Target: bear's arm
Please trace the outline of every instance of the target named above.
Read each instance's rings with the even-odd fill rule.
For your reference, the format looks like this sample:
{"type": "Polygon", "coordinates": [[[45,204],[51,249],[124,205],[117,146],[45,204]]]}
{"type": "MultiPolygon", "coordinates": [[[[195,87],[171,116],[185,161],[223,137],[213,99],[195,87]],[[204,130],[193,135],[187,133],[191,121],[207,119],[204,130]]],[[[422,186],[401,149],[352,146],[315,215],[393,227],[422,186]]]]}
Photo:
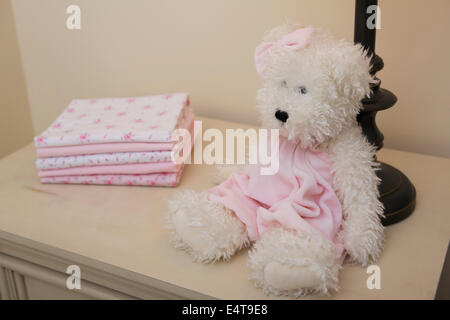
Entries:
{"type": "Polygon", "coordinates": [[[383,206],[378,199],[379,193],[378,189],[379,179],[376,174],[377,165],[374,160],[375,148],[369,144],[362,134],[361,128],[356,124],[346,129],[328,146],[334,172],[334,188],[341,203],[344,217],[342,233],[345,248],[351,259],[360,263],[365,266],[377,260],[382,250],[383,238],[383,227],[380,221],[380,217],[383,213],[383,206]]]}
{"type": "Polygon", "coordinates": [[[223,182],[228,179],[229,176],[233,173],[238,172],[244,170],[247,165],[249,162],[249,148],[248,144],[245,144],[245,160],[244,164],[220,164],[216,165],[214,177],[213,175],[213,183],[217,185],[221,184],[223,182]]]}
{"type": "Polygon", "coordinates": [[[218,185],[225,181],[232,173],[237,172],[243,170],[244,166],[242,165],[230,165],[225,164],[221,165],[216,165],[216,170],[213,179],[213,183],[214,183],[218,185]]]}

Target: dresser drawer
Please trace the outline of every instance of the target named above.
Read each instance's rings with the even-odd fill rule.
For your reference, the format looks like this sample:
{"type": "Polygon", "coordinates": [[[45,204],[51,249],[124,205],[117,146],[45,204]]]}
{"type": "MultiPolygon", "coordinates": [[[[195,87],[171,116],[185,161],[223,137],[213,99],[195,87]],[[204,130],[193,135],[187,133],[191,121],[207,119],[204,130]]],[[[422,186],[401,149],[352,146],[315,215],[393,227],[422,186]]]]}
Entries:
{"type": "Polygon", "coordinates": [[[86,280],[83,280],[80,273],[80,287],[70,289],[67,285],[68,278],[74,275],[55,271],[50,269],[22,259],[8,255],[0,253],[0,295],[2,299],[80,299],[135,299],[133,297],[86,280]]]}

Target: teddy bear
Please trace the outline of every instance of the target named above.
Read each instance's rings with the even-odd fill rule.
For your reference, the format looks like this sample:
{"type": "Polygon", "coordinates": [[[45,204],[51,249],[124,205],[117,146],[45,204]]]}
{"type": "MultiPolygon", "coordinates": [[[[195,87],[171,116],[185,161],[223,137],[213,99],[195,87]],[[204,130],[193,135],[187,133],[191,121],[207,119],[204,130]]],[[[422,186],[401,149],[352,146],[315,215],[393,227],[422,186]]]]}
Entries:
{"type": "Polygon", "coordinates": [[[361,100],[371,94],[371,87],[376,81],[370,73],[370,58],[362,47],[347,41],[336,39],[324,30],[311,27],[301,27],[291,24],[284,24],[269,31],[255,51],[255,63],[261,82],[257,95],[257,106],[263,128],[279,129],[279,171],[271,175],[261,175],[258,166],[221,166],[218,173],[221,181],[217,186],[199,193],[189,190],[177,193],[168,202],[168,211],[165,217],[174,247],[184,250],[198,262],[209,263],[229,259],[242,248],[250,247],[249,253],[250,279],[267,294],[299,297],[308,294],[328,294],[339,289],[338,278],[344,261],[368,266],[379,258],[383,242],[383,227],[380,221],[383,211],[378,189],[379,179],[376,174],[375,148],[365,138],[356,118],[361,108],[361,100]]]}

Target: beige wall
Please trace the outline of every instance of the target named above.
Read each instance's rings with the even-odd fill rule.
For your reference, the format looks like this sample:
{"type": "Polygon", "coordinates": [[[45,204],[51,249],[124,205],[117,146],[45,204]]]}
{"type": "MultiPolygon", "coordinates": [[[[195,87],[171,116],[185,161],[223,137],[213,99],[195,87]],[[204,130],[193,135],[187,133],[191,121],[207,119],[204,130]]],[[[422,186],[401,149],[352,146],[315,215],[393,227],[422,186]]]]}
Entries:
{"type": "MultiPolygon", "coordinates": [[[[258,82],[252,59],[253,51],[264,31],[288,18],[292,22],[322,26],[332,30],[337,36],[351,40],[353,33],[354,0],[183,0],[42,0],[38,1],[14,0],[13,4],[27,84],[33,122],[36,134],[45,129],[71,99],[79,97],[130,96],[176,91],[189,91],[198,114],[254,123],[257,122],[254,100],[258,82]],[[82,30],[70,31],[65,28],[66,8],[69,4],[80,4],[82,17],[82,30]]],[[[380,0],[382,29],[377,34],[377,51],[385,59],[386,69],[379,74],[384,86],[397,94],[399,101],[395,108],[380,113],[379,125],[386,137],[385,146],[450,157],[450,97],[447,93],[449,84],[447,77],[450,72],[449,62],[450,0],[398,0],[392,1],[380,0]]]]}
{"type": "Polygon", "coordinates": [[[23,72],[17,40],[10,0],[0,0],[0,111],[0,158],[10,153],[28,143],[32,141],[33,130],[31,124],[31,118],[28,103],[23,72]]]}

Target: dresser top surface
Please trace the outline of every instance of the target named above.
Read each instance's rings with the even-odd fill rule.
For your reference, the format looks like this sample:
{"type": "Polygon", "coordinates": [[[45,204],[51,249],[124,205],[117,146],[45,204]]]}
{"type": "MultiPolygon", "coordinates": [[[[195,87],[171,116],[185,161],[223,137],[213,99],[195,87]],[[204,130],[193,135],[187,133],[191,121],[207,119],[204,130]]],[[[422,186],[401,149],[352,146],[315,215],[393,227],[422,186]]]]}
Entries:
{"type": "MultiPolygon", "coordinates": [[[[35,165],[36,155],[33,145],[28,146],[0,160],[0,238],[12,235],[32,242],[43,250],[50,247],[61,249],[68,253],[117,267],[125,276],[130,272],[192,290],[208,296],[226,299],[258,299],[275,298],[266,295],[248,280],[249,271],[247,250],[243,250],[229,261],[209,265],[195,263],[185,252],[174,249],[170,244],[167,231],[164,227],[163,216],[166,210],[166,200],[176,191],[186,189],[200,191],[213,186],[212,179],[215,170],[213,166],[203,165],[188,165],[177,188],[134,187],[122,186],[44,185],[39,182],[35,165]]],[[[400,299],[419,298],[430,299],[434,297],[450,235],[450,215],[446,201],[450,194],[450,159],[442,158],[387,149],[382,149],[378,155],[379,159],[400,169],[411,179],[417,190],[417,205],[414,213],[404,221],[386,228],[385,249],[378,264],[381,270],[381,290],[369,290],[366,285],[367,277],[366,269],[356,265],[345,265],[340,276],[340,291],[331,296],[337,299],[400,299]]],[[[249,128],[245,125],[201,117],[203,128],[249,128]]]]}

